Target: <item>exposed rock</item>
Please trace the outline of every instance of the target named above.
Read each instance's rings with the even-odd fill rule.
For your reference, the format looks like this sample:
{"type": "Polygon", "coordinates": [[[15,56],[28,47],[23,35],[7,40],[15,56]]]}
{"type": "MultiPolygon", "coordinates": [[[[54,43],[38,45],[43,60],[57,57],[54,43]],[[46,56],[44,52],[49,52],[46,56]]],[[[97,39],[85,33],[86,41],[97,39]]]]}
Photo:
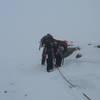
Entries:
{"type": "Polygon", "coordinates": [[[88,46],[89,44],[89,46],[93,44],[89,43],[88,46]]]}
{"type": "Polygon", "coordinates": [[[7,89],[6,91],[5,89],[4,93],[8,93],[7,89]]]}
{"type": "Polygon", "coordinates": [[[82,56],[79,52],[76,56],[76,58],[78,58],[82,57],[82,56]]]}
{"type": "Polygon", "coordinates": [[[100,45],[97,45],[97,48],[100,48],[100,45]]]}
{"type": "Polygon", "coordinates": [[[25,95],[25,97],[29,95],[25,94],[24,97],[25,95]]]}

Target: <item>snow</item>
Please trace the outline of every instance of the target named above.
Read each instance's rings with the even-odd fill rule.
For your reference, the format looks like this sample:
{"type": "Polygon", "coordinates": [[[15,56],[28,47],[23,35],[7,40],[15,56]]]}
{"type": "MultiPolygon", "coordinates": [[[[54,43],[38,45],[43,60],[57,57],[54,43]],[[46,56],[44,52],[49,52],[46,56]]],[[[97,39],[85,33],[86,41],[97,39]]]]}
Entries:
{"type": "Polygon", "coordinates": [[[100,48],[96,48],[96,45],[100,45],[100,5],[99,7],[100,1],[98,0],[83,0],[85,1],[79,0],[40,0],[8,0],[1,0],[0,3],[0,100],[58,100],[86,100],[88,99],[81,94],[83,93],[87,94],[92,100],[100,100],[100,48]],[[66,40],[70,42],[73,41],[74,46],[80,46],[81,50],[73,53],[72,55],[65,59],[64,64],[60,69],[63,74],[70,82],[77,87],[70,88],[68,83],[62,78],[58,70],[54,68],[54,71],[50,73],[46,72],[46,65],[42,66],[41,63],[41,54],[42,50],[39,51],[39,44],[40,38],[49,32],[54,36],[54,38],[62,40],[66,40]],[[78,59],[75,58],[77,53],[81,53],[82,57],[78,59]]]}

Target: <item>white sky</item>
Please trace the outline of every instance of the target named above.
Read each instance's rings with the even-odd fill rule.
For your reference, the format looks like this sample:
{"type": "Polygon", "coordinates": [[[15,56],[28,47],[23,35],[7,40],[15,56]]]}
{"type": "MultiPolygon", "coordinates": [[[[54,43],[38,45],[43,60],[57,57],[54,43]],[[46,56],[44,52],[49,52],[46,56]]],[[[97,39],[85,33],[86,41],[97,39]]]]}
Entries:
{"type": "Polygon", "coordinates": [[[100,6],[100,1],[98,0],[59,0],[8,0],[0,0],[0,26],[1,28],[0,33],[5,33],[26,32],[31,32],[35,34],[36,31],[36,33],[45,32],[65,32],[82,33],[86,32],[99,33],[100,31],[99,26],[100,28],[100,19],[99,21],[100,15],[100,9],[99,4],[100,6]],[[5,29],[6,27],[6,31],[5,29]]]}
{"type": "Polygon", "coordinates": [[[100,0],[0,0],[0,40],[1,50],[2,52],[5,51],[5,53],[8,51],[14,54],[15,54],[16,50],[22,54],[23,53],[23,49],[26,50],[27,48],[31,48],[33,46],[32,42],[34,42],[36,45],[39,40],[45,33],[50,32],[57,38],[72,40],[77,40],[81,41],[82,39],[86,41],[87,40],[91,40],[90,34],[91,35],[97,38],[93,40],[97,40],[100,36],[100,0]],[[75,36],[79,36],[80,37],[75,37],[75,36]],[[22,53],[21,51],[22,49],[22,53]]]}

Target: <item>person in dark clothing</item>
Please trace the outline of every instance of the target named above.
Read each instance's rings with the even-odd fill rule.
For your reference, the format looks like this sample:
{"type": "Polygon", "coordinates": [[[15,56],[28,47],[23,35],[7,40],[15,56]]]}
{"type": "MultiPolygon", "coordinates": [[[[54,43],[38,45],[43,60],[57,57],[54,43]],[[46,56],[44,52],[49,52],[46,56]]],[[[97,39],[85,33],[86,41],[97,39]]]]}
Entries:
{"type": "Polygon", "coordinates": [[[53,64],[54,54],[54,50],[52,46],[52,44],[48,44],[46,47],[46,52],[47,64],[47,72],[49,72],[53,70],[53,64]]]}
{"type": "Polygon", "coordinates": [[[40,42],[39,51],[41,47],[43,47],[42,56],[41,64],[44,65],[45,64],[46,56],[46,50],[47,48],[45,47],[49,46],[47,45],[54,42],[54,39],[52,35],[48,34],[46,35],[41,38],[40,42]]]}
{"type": "Polygon", "coordinates": [[[66,51],[67,47],[67,42],[65,41],[58,40],[54,39],[52,35],[49,34],[45,35],[45,36],[41,38],[39,49],[42,47],[43,47],[42,56],[41,64],[44,65],[46,60],[47,64],[47,72],[50,72],[53,68],[54,64],[56,67],[60,67],[62,63],[63,57],[64,57],[63,54],[64,56],[64,51],[66,51]]]}

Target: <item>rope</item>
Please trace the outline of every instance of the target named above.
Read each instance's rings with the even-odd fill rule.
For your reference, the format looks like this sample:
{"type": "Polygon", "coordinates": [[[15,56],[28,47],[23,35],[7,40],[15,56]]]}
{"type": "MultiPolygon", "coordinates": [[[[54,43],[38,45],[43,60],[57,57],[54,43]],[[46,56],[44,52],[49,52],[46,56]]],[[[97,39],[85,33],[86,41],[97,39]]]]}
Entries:
{"type": "Polygon", "coordinates": [[[89,100],[91,100],[91,98],[87,95],[88,94],[82,93],[84,97],[85,97],[89,100]]]}
{"type": "Polygon", "coordinates": [[[75,85],[70,82],[62,73],[59,68],[57,68],[62,78],[69,84],[70,84],[71,87],[75,87],[75,85]]]}
{"type": "MultiPolygon", "coordinates": [[[[77,87],[67,79],[60,70],[61,69],[57,68],[61,76],[65,81],[65,82],[69,84],[71,88],[77,87]]],[[[83,92],[80,93],[88,100],[92,100],[91,99],[88,95],[83,92]]]]}

